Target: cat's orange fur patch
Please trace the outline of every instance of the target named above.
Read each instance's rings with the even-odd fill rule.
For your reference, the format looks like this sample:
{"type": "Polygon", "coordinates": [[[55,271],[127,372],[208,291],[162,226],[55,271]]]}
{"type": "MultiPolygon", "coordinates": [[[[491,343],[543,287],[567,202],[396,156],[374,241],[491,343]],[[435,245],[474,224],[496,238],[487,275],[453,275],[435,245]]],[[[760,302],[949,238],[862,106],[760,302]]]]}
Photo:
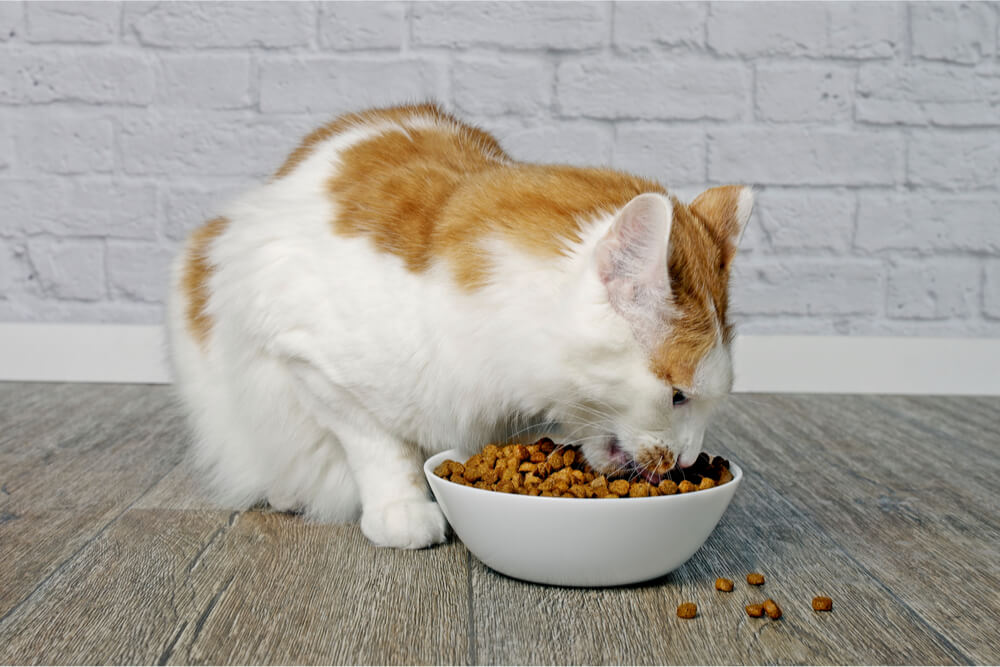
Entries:
{"type": "Polygon", "coordinates": [[[645,447],[639,450],[636,455],[636,462],[651,472],[661,474],[666,474],[673,466],[675,462],[675,455],[672,450],[664,446],[656,446],[654,447],[645,447]]]}
{"type": "Polygon", "coordinates": [[[415,118],[432,118],[444,124],[450,123],[464,128],[474,140],[478,142],[487,150],[498,156],[506,157],[496,140],[486,132],[464,124],[445,112],[435,102],[367,110],[361,112],[345,114],[318,128],[305,137],[301,143],[288,157],[274,175],[274,179],[280,179],[289,174],[310,155],[317,145],[326,140],[353,128],[370,126],[385,122],[400,122],[415,118]]]}
{"type": "Polygon", "coordinates": [[[733,340],[733,328],[727,320],[729,267],[736,250],[732,240],[736,234],[738,202],[742,188],[738,186],[724,186],[708,190],[687,206],[673,198],[673,217],[668,264],[672,297],[678,315],[672,322],[671,333],[652,354],[651,368],[656,375],[672,386],[691,387],[699,361],[714,347],[719,337],[726,344],[733,340]]]}
{"type": "MultiPolygon", "coordinates": [[[[516,163],[507,156],[491,136],[432,107],[440,126],[392,130],[356,144],[340,154],[340,166],[328,185],[340,209],[333,225],[337,233],[346,236],[370,235],[377,249],[401,257],[411,271],[421,272],[437,257],[449,262],[459,285],[467,290],[483,286],[488,276],[488,257],[479,242],[489,237],[500,237],[530,252],[544,256],[560,255],[568,242],[579,241],[580,224],[602,212],[613,212],[642,192],[666,192],[654,182],[617,171],[516,163]]],[[[354,118],[351,123],[368,118],[379,120],[390,118],[404,124],[409,114],[428,116],[428,108],[385,110],[354,118]]],[[[341,119],[327,127],[343,127],[341,119]]],[[[334,129],[322,136],[332,136],[334,129]]]]}
{"type": "Polygon", "coordinates": [[[190,234],[187,250],[187,255],[181,279],[184,292],[187,298],[186,320],[189,330],[197,341],[203,345],[212,326],[211,318],[205,311],[209,295],[208,283],[214,268],[208,261],[207,253],[209,245],[225,230],[229,223],[229,219],[217,216],[190,234]]]}

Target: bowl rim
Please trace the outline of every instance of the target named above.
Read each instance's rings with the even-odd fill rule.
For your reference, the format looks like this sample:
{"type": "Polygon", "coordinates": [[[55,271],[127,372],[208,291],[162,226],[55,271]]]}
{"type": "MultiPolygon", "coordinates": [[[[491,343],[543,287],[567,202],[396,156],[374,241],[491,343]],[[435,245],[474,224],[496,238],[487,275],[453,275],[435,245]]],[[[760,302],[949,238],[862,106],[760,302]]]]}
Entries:
{"type": "MultiPolygon", "coordinates": [[[[432,480],[436,480],[467,492],[497,496],[507,499],[517,498],[530,502],[566,501],[577,500],[600,501],[609,501],[622,500],[622,498],[591,498],[585,499],[542,496],[533,496],[521,494],[505,493],[458,484],[434,475],[433,470],[438,464],[450,455],[460,454],[460,449],[453,448],[435,454],[427,458],[423,464],[423,468],[429,484],[433,486],[432,480]]],[[[724,493],[736,490],[743,477],[742,467],[730,460],[730,471],[733,475],[733,480],[725,484],[702,490],[683,494],[679,493],[652,497],[627,498],[632,502],[688,502],[680,499],[689,499],[693,497],[708,497],[701,494],[710,494],[718,492],[724,493]]]]}

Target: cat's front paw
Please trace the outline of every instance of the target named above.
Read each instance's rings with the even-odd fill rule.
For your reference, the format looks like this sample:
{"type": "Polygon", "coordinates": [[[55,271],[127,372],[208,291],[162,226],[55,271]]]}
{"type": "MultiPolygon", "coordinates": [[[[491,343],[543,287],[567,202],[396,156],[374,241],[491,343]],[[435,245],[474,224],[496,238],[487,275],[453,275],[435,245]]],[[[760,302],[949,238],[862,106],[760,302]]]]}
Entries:
{"type": "Polygon", "coordinates": [[[364,508],[361,520],[361,529],[364,535],[377,546],[417,549],[444,542],[447,532],[447,523],[437,504],[428,500],[402,500],[371,508],[364,508]]]}

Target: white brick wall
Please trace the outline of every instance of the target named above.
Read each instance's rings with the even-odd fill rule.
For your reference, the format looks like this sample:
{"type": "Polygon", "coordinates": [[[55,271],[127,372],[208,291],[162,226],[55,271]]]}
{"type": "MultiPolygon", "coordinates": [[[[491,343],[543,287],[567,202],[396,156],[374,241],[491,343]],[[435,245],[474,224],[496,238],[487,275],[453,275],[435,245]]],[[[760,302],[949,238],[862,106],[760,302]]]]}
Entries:
{"type": "Polygon", "coordinates": [[[530,3],[0,2],[0,321],[158,322],[161,318],[165,266],[185,234],[229,198],[272,172],[305,132],[341,111],[430,97],[496,133],[510,152],[524,160],[612,165],[659,179],[689,198],[708,185],[735,181],[757,185],[760,199],[735,268],[734,305],[743,332],[1000,336],[1000,4],[983,2],[683,3],[534,2],[530,3]]]}

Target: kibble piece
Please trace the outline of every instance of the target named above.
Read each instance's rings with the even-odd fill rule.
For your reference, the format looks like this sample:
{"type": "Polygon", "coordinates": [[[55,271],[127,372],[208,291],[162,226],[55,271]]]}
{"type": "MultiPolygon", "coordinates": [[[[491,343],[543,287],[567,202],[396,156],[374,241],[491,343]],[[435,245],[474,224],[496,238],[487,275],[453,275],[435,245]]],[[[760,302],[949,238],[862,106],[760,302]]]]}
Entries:
{"type": "Polygon", "coordinates": [[[704,477],[699,484],[698,487],[699,490],[705,490],[713,488],[715,486],[715,482],[709,477],[704,477]]]}
{"type": "Polygon", "coordinates": [[[590,483],[591,486],[595,488],[602,488],[607,489],[608,483],[606,478],[603,474],[593,479],[590,483]]]}
{"type": "Polygon", "coordinates": [[[715,588],[720,591],[729,592],[733,591],[734,586],[734,582],[732,580],[725,578],[717,578],[715,582],[715,588]]]}
{"type": "Polygon", "coordinates": [[[665,495],[671,495],[676,494],[678,490],[678,486],[674,481],[669,479],[666,479],[661,481],[657,487],[660,494],[665,495]]]}
{"type": "Polygon", "coordinates": [[[576,452],[573,450],[567,450],[563,452],[563,459],[564,465],[568,467],[572,465],[576,459],[576,452]]]}
{"type": "Polygon", "coordinates": [[[832,611],[832,600],[830,597],[822,596],[813,597],[812,604],[812,608],[816,611],[832,611]]]}
{"type": "Polygon", "coordinates": [[[629,482],[625,480],[615,480],[608,485],[609,492],[621,496],[627,495],[629,492],[629,482]]]}
{"type": "Polygon", "coordinates": [[[694,618],[697,614],[697,608],[696,603],[686,602],[679,605],[677,609],[677,615],[681,618],[689,619],[694,618]]]}
{"type": "Polygon", "coordinates": [[[764,577],[762,574],[754,572],[747,575],[746,579],[748,584],[752,585],[757,586],[764,584],[764,577]]]}
{"type": "Polygon", "coordinates": [[[752,617],[762,617],[764,614],[764,608],[762,604],[752,604],[750,605],[746,605],[745,608],[748,615],[752,617]]]}
{"type": "Polygon", "coordinates": [[[547,462],[551,469],[556,470],[563,468],[564,464],[563,458],[560,452],[552,452],[548,457],[547,462]]]}
{"type": "Polygon", "coordinates": [[[678,490],[682,493],[686,493],[696,491],[698,487],[694,484],[688,480],[683,480],[678,486],[678,490]]]}
{"type": "Polygon", "coordinates": [[[537,465],[529,462],[521,463],[518,469],[519,472],[532,472],[532,473],[537,471],[537,465]]]}
{"type": "Polygon", "coordinates": [[[533,463],[542,463],[546,460],[547,456],[544,452],[536,451],[531,453],[529,459],[533,463]]]}
{"type": "Polygon", "coordinates": [[[782,615],[782,610],[773,599],[768,598],[763,604],[764,610],[768,617],[774,620],[780,619],[782,615]]]}
{"type": "Polygon", "coordinates": [[[648,483],[639,481],[631,484],[629,491],[629,497],[647,497],[649,494],[649,487],[648,483]]]}

